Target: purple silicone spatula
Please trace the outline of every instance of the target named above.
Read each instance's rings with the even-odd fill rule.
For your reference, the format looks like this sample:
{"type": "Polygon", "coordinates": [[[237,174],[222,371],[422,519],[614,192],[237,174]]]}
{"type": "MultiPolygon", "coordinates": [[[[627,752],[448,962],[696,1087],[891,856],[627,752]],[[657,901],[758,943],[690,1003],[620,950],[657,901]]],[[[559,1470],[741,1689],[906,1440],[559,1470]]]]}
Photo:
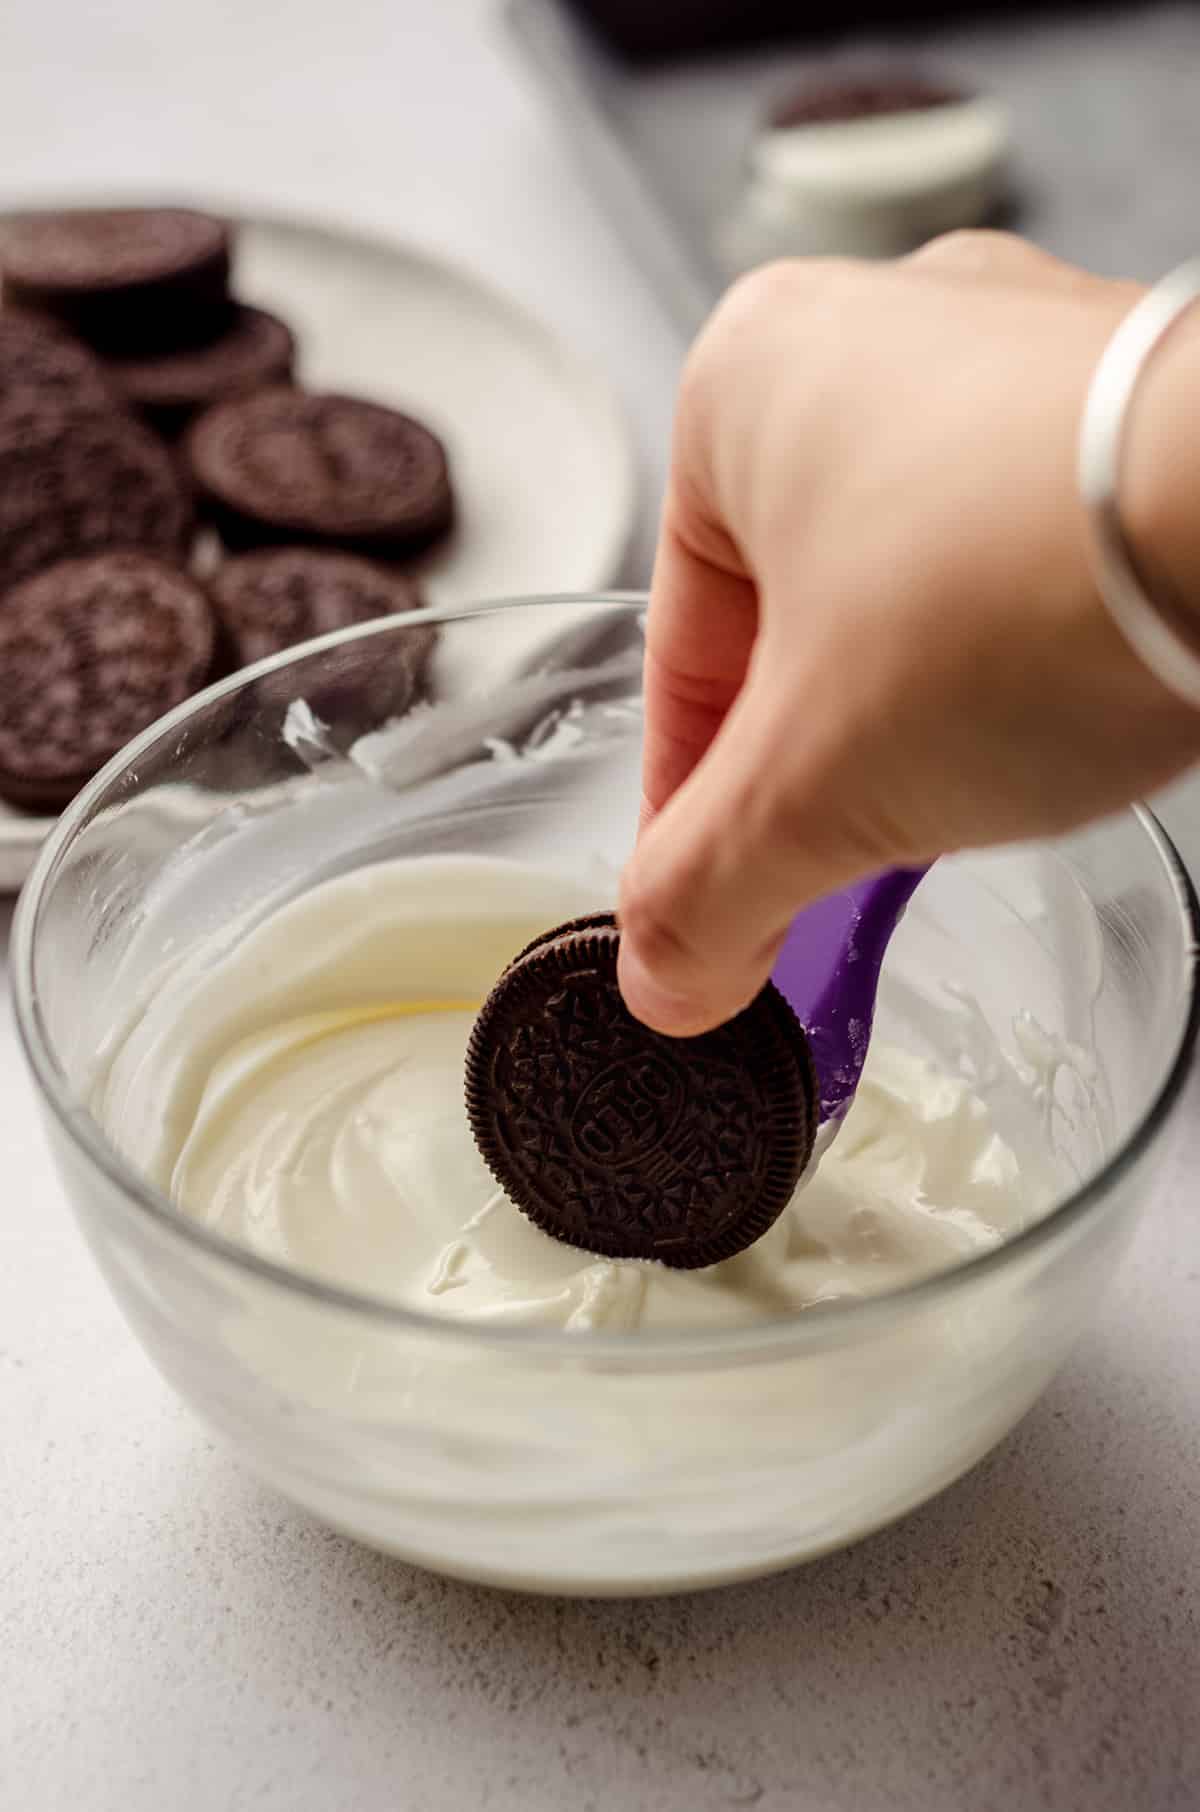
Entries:
{"type": "Polygon", "coordinates": [[[796,915],[771,975],[775,985],[786,998],[808,1034],[820,1090],[820,1121],[825,1143],[850,1106],[864,1066],[874,1016],[880,972],[888,943],[911,897],[927,869],[894,869],[820,900],[796,915]]]}

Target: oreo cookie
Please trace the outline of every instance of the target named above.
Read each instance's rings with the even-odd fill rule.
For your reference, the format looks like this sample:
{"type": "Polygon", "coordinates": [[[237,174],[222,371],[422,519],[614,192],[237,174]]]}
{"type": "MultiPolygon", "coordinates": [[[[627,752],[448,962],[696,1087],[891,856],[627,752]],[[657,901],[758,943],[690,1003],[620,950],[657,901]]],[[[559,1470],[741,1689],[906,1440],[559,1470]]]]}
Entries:
{"type": "Polygon", "coordinates": [[[540,948],[550,939],[585,931],[613,929],[616,924],[615,916],[611,910],[602,910],[565,921],[548,933],[541,933],[514,956],[506,967],[504,974],[532,952],[540,948]]]}
{"type": "Polygon", "coordinates": [[[191,427],[184,444],[194,483],[227,546],[237,549],[291,543],[336,546],[382,558],[403,559],[421,550],[449,529],[454,509],[446,455],[440,441],[420,422],[389,408],[348,396],[312,394],[277,386],[212,408],[191,427]]]}
{"type": "Polygon", "coordinates": [[[964,104],[972,97],[964,90],[918,73],[898,70],[869,74],[852,74],[819,77],[804,84],[773,109],[770,123],[775,130],[861,120],[964,104]]]}
{"type": "Polygon", "coordinates": [[[941,232],[978,224],[994,215],[1003,200],[1009,128],[1007,109],[997,100],[917,70],[839,66],[836,62],[814,66],[806,79],[771,106],[749,147],[744,188],[720,230],[727,258],[740,267],[787,255],[890,257],[901,255],[941,232]]]}
{"type": "Polygon", "coordinates": [[[201,346],[143,357],[131,356],[109,361],[109,379],[124,399],[151,425],[167,438],[176,438],[195,414],[217,403],[250,391],[291,380],[296,349],[292,330],[278,317],[253,307],[237,306],[224,330],[216,338],[201,346]]]}
{"type": "Polygon", "coordinates": [[[535,1223],[563,1242],[611,1258],[657,1260],[675,1268],[697,1268],[727,1259],[762,1236],[789,1202],[814,1146],[819,1109],[817,1084],[805,1035],[785,999],[770,984],[734,1020],[697,1038],[673,1039],[651,1031],[628,1014],[616,982],[619,932],[611,915],[601,913],[550,931],[514,958],[483,1005],[472,1033],[466,1062],[466,1106],[476,1145],[497,1182],[535,1223]]]}
{"type": "Polygon", "coordinates": [[[134,735],[203,686],[211,676],[216,640],[214,618],[204,593],[187,575],[152,557],[128,551],[63,562],[37,575],[0,598],[0,794],[25,809],[57,810],[134,735]]]}
{"type": "Polygon", "coordinates": [[[58,560],[114,548],[139,548],[169,556],[183,553],[191,525],[191,509],[181,480],[167,450],[143,425],[119,410],[73,415],[52,408],[41,414],[9,416],[0,410],[0,592],[58,560]]]}
{"type": "Polygon", "coordinates": [[[22,422],[32,425],[49,417],[64,421],[113,410],[120,406],[99,362],[83,345],[44,319],[15,308],[0,308],[0,432],[12,432],[22,422]]]}
{"type": "MultiPolygon", "coordinates": [[[[218,570],[208,586],[222,631],[223,651],[234,666],[245,666],[318,636],[421,607],[422,597],[413,580],[356,556],[308,548],[270,549],[229,559],[218,570]]],[[[432,626],[415,625],[405,636],[394,638],[376,655],[365,680],[357,666],[354,683],[341,688],[334,675],[308,700],[314,711],[335,731],[344,716],[354,735],[407,710],[418,694],[436,632],[432,626]]]]}
{"type": "Polygon", "coordinates": [[[51,314],[95,347],[106,350],[136,349],[140,353],[202,341],[218,331],[229,310],[230,229],[223,221],[186,209],[91,209],[25,214],[0,223],[0,270],[6,300],[51,314]]]}

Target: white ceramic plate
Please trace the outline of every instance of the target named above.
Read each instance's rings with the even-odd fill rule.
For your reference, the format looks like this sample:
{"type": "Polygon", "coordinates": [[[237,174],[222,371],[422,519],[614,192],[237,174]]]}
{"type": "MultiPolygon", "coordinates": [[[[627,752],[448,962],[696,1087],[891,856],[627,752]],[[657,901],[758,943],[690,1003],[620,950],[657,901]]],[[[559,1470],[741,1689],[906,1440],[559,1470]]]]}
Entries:
{"type": "MultiPolygon", "coordinates": [[[[423,563],[422,576],[430,604],[455,605],[539,592],[602,590],[616,581],[634,518],[636,477],[630,438],[620,409],[607,383],[532,315],[464,270],[404,245],[309,223],[255,217],[238,220],[235,285],[245,299],[277,310],[299,334],[301,379],[308,387],[356,392],[409,409],[429,422],[447,443],[459,509],[453,536],[423,563]]],[[[51,820],[13,813],[0,802],[0,892],[22,883],[51,820]]]]}

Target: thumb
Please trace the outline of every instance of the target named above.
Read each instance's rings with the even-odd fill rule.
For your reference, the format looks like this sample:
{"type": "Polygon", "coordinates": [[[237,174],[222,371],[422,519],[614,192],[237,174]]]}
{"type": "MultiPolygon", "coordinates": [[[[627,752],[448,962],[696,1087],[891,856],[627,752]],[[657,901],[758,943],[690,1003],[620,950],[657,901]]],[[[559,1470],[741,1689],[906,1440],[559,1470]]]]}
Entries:
{"type": "Polygon", "coordinates": [[[881,865],[849,832],[849,817],[834,808],[838,764],[833,716],[826,734],[796,689],[755,652],[746,684],[702,760],[643,832],[623,873],[618,914],[621,931],[618,979],[626,1004],[637,1019],[670,1036],[693,1036],[726,1021],[751,1001],[768,979],[792,918],[799,908],[881,865]]]}

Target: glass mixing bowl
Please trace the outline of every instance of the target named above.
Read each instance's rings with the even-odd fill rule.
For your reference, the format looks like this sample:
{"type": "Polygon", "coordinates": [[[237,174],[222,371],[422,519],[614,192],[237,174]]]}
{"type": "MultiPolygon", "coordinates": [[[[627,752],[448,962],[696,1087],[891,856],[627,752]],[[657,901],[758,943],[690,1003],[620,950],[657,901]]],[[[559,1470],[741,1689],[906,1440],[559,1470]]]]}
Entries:
{"type": "Polygon", "coordinates": [[[1002,1131],[1039,1146],[1058,1179],[1058,1206],[1007,1244],[889,1296],[818,1306],[788,1320],[719,1333],[577,1334],[436,1319],[263,1260],[181,1214],[116,1152],[88,1111],[89,1090],[108,1043],[180,961],[206,960],[319,879],[396,856],[462,851],[525,858],[593,881],[602,904],[632,837],[639,791],[641,600],[615,597],[514,602],[476,612],[394,619],[312,643],[210,689],[136,740],[64,812],[23,895],[14,930],[15,1005],[61,1173],[88,1242],[137,1336],[174,1387],[269,1482],[323,1519],[381,1549],[460,1575],[524,1587],[583,1593],[667,1590],[744,1577],[816,1555],[882,1525],[948,1484],[1002,1437],[1042,1392],[1090,1314],[1161,1174],[1196,1038],[1195,899],[1177,855],[1143,811],[1051,844],[940,862],[920,890],[888,956],[877,1031],[991,1087],[1002,1131]],[[430,624],[439,625],[426,705],[389,726],[387,669],[430,624]]]}

